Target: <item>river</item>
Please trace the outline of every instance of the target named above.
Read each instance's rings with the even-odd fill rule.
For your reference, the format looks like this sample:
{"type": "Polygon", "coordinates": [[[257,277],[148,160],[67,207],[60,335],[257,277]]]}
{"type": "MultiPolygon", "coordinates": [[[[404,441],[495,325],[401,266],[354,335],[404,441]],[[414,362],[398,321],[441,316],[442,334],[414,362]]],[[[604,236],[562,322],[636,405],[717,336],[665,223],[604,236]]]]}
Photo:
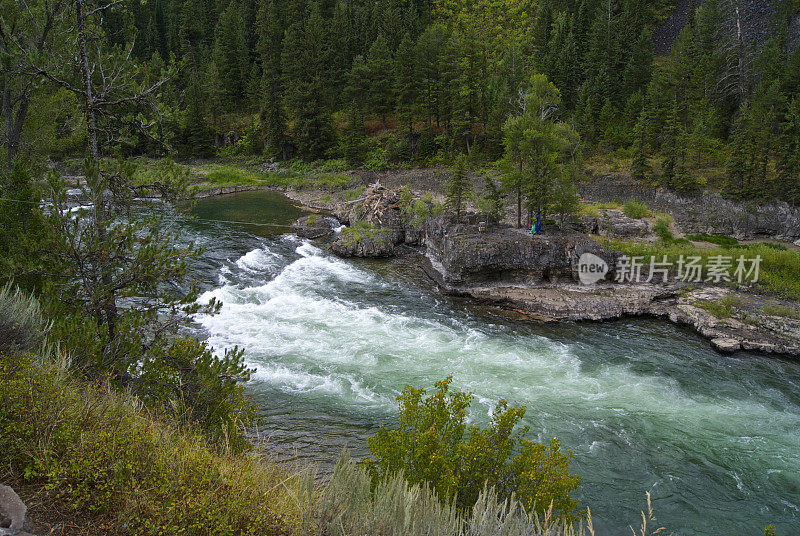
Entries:
{"type": "Polygon", "coordinates": [[[207,250],[195,269],[206,290],[201,299],[215,297],[225,302],[219,315],[199,319],[204,334],[217,350],[236,345],[246,348],[246,360],[257,370],[247,388],[260,407],[264,421],[260,431],[280,460],[318,463],[328,467],[346,445],[357,457],[367,454],[365,440],[381,425],[396,422],[396,397],[405,384],[432,387],[433,382],[452,374],[455,388],[475,393],[471,421],[485,424],[490,408],[501,398],[525,403],[532,437],[544,441],[556,435],[574,454],[574,470],[582,479],[579,495],[582,506],[590,506],[599,535],[630,533],[627,525],[637,523],[649,490],[659,524],[680,535],[760,535],[767,524],[775,524],[780,535],[800,532],[800,363],[745,353],[729,356],[717,355],[701,337],[660,320],[634,319],[604,323],[545,325],[521,320],[508,313],[439,294],[418,268],[396,261],[354,261],[335,258],[319,246],[294,236],[287,225],[301,213],[286,198],[274,192],[251,192],[201,200],[194,211],[198,219],[181,223],[186,237],[207,250]],[[237,222],[257,222],[269,225],[245,225],[237,222]]]}

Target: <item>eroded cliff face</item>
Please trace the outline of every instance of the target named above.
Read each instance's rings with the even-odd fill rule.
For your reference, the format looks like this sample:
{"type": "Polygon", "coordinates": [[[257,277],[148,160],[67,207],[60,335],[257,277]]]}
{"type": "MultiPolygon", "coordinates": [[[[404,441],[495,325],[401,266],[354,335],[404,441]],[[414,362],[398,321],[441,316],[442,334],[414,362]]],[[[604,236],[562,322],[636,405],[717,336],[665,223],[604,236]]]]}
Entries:
{"type": "Polygon", "coordinates": [[[702,194],[692,197],[685,197],[668,190],[645,185],[626,174],[607,174],[593,177],[589,182],[581,186],[580,191],[582,197],[594,201],[625,201],[631,199],[642,201],[651,209],[670,213],[685,233],[702,233],[730,235],[740,239],[749,239],[761,237],[796,240],[800,237],[800,208],[794,207],[784,202],[757,205],[751,202],[737,202],[724,199],[715,194],[702,194]]]}

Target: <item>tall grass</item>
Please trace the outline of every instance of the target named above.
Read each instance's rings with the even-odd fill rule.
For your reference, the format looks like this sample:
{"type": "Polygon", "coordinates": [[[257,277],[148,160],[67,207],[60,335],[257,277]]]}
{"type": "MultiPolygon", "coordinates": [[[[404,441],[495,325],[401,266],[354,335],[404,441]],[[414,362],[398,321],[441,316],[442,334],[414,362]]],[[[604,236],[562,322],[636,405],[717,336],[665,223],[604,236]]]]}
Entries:
{"type": "Polygon", "coordinates": [[[0,289],[0,352],[25,351],[30,351],[43,343],[51,325],[44,317],[41,306],[36,298],[20,290],[9,282],[0,289]]]}
{"type": "Polygon", "coordinates": [[[230,456],[210,449],[202,436],[187,430],[182,430],[144,409],[135,399],[117,392],[103,384],[85,385],[75,381],[52,365],[37,363],[31,355],[3,354],[0,358],[0,481],[32,479],[44,485],[51,493],[76,509],[110,518],[118,526],[127,525],[134,534],[184,534],[188,535],[283,534],[292,530],[300,516],[297,507],[286,490],[297,486],[300,478],[250,456],[230,456]]]}
{"type": "Polygon", "coordinates": [[[340,458],[328,483],[314,502],[317,509],[316,519],[318,523],[316,529],[319,533],[334,536],[355,536],[379,534],[385,536],[576,536],[585,534],[583,527],[559,521],[550,512],[542,516],[526,513],[519,503],[513,500],[501,501],[492,488],[483,490],[470,513],[459,512],[452,502],[441,502],[427,486],[409,485],[400,474],[379,482],[371,490],[371,479],[365,470],[357,466],[345,451],[340,458]]]}

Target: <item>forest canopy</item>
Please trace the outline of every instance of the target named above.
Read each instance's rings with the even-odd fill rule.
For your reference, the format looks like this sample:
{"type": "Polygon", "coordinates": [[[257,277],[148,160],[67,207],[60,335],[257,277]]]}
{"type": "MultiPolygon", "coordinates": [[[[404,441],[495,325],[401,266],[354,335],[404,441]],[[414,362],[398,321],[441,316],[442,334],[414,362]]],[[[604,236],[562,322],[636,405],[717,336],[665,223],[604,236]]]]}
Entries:
{"type": "MultiPolygon", "coordinates": [[[[312,160],[346,157],[350,165],[451,164],[460,152],[486,162],[496,162],[508,149],[503,138],[507,120],[524,115],[525,100],[533,75],[543,74],[561,93],[556,119],[578,132],[585,155],[606,157],[635,175],[688,194],[712,186],[730,197],[800,200],[800,74],[800,54],[788,29],[799,8],[796,0],[777,0],[770,3],[767,37],[757,39],[741,29],[740,12],[727,0],[690,3],[688,21],[666,57],[654,57],[653,36],[673,9],[672,2],[637,0],[544,0],[540,1],[368,0],[119,0],[106,7],[95,46],[135,66],[132,76],[143,86],[155,85],[153,104],[147,112],[124,110],[114,119],[130,126],[99,144],[111,155],[170,154],[186,157],[244,154],[312,160]]],[[[85,130],[80,97],[67,89],[68,80],[46,75],[48,58],[58,58],[75,29],[57,11],[71,2],[35,2],[25,11],[15,2],[4,2],[0,40],[4,65],[4,150],[8,161],[18,152],[56,157],[83,151],[85,130]]]]}

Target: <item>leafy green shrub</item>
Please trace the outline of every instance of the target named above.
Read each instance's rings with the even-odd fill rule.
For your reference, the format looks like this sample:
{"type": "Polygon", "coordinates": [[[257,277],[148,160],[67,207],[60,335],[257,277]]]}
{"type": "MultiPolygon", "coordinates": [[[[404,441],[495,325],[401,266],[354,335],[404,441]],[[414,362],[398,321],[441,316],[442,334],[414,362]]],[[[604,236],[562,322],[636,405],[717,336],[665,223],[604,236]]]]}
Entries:
{"type": "Polygon", "coordinates": [[[243,351],[237,348],[227,349],[221,357],[217,357],[207,343],[190,338],[178,338],[169,347],[155,347],[145,355],[140,365],[140,373],[132,382],[131,388],[148,406],[161,408],[177,422],[196,425],[212,443],[239,451],[247,450],[250,446],[243,433],[255,423],[256,408],[245,396],[243,383],[249,380],[253,372],[243,362],[243,351]]]}
{"type": "Polygon", "coordinates": [[[638,219],[646,217],[650,214],[650,210],[645,203],[635,200],[628,200],[623,204],[622,209],[625,215],[631,218],[638,219]]]}
{"type": "Polygon", "coordinates": [[[705,184],[704,180],[700,177],[686,173],[682,173],[676,175],[670,179],[664,181],[668,186],[677,192],[683,194],[696,194],[705,184]]]}
{"type": "Polygon", "coordinates": [[[698,241],[707,242],[718,245],[722,247],[730,247],[738,245],[738,240],[732,237],[721,235],[712,235],[705,233],[700,233],[698,234],[687,234],[686,238],[691,241],[698,241]]]}
{"type": "Polygon", "coordinates": [[[665,218],[660,218],[654,227],[654,231],[659,237],[659,238],[665,242],[671,242],[674,240],[674,236],[670,228],[669,223],[665,218]]]}
{"type": "Polygon", "coordinates": [[[411,485],[426,484],[444,501],[454,500],[459,509],[466,510],[474,505],[485,486],[494,486],[502,499],[514,495],[527,511],[543,513],[551,506],[557,515],[566,518],[574,516],[577,503],[570,495],[579,485],[580,478],[570,473],[571,451],[562,452],[560,444],[554,437],[547,445],[533,443],[525,438],[528,428],[515,429],[525,413],[525,408],[502,400],[498,403],[486,428],[466,425],[466,413],[473,398],[471,394],[450,390],[451,377],[435,384],[437,392],[425,398],[425,390],[406,386],[399,398],[399,428],[391,431],[384,426],[367,442],[374,458],[365,462],[376,482],[401,474],[411,485]]]}
{"type": "Polygon", "coordinates": [[[331,159],[323,162],[319,169],[320,171],[325,172],[341,172],[345,171],[349,169],[348,163],[346,159],[331,159]]]}
{"type": "Polygon", "coordinates": [[[368,151],[364,159],[364,167],[373,171],[383,171],[389,169],[390,165],[387,151],[383,147],[378,147],[368,151]]]}

